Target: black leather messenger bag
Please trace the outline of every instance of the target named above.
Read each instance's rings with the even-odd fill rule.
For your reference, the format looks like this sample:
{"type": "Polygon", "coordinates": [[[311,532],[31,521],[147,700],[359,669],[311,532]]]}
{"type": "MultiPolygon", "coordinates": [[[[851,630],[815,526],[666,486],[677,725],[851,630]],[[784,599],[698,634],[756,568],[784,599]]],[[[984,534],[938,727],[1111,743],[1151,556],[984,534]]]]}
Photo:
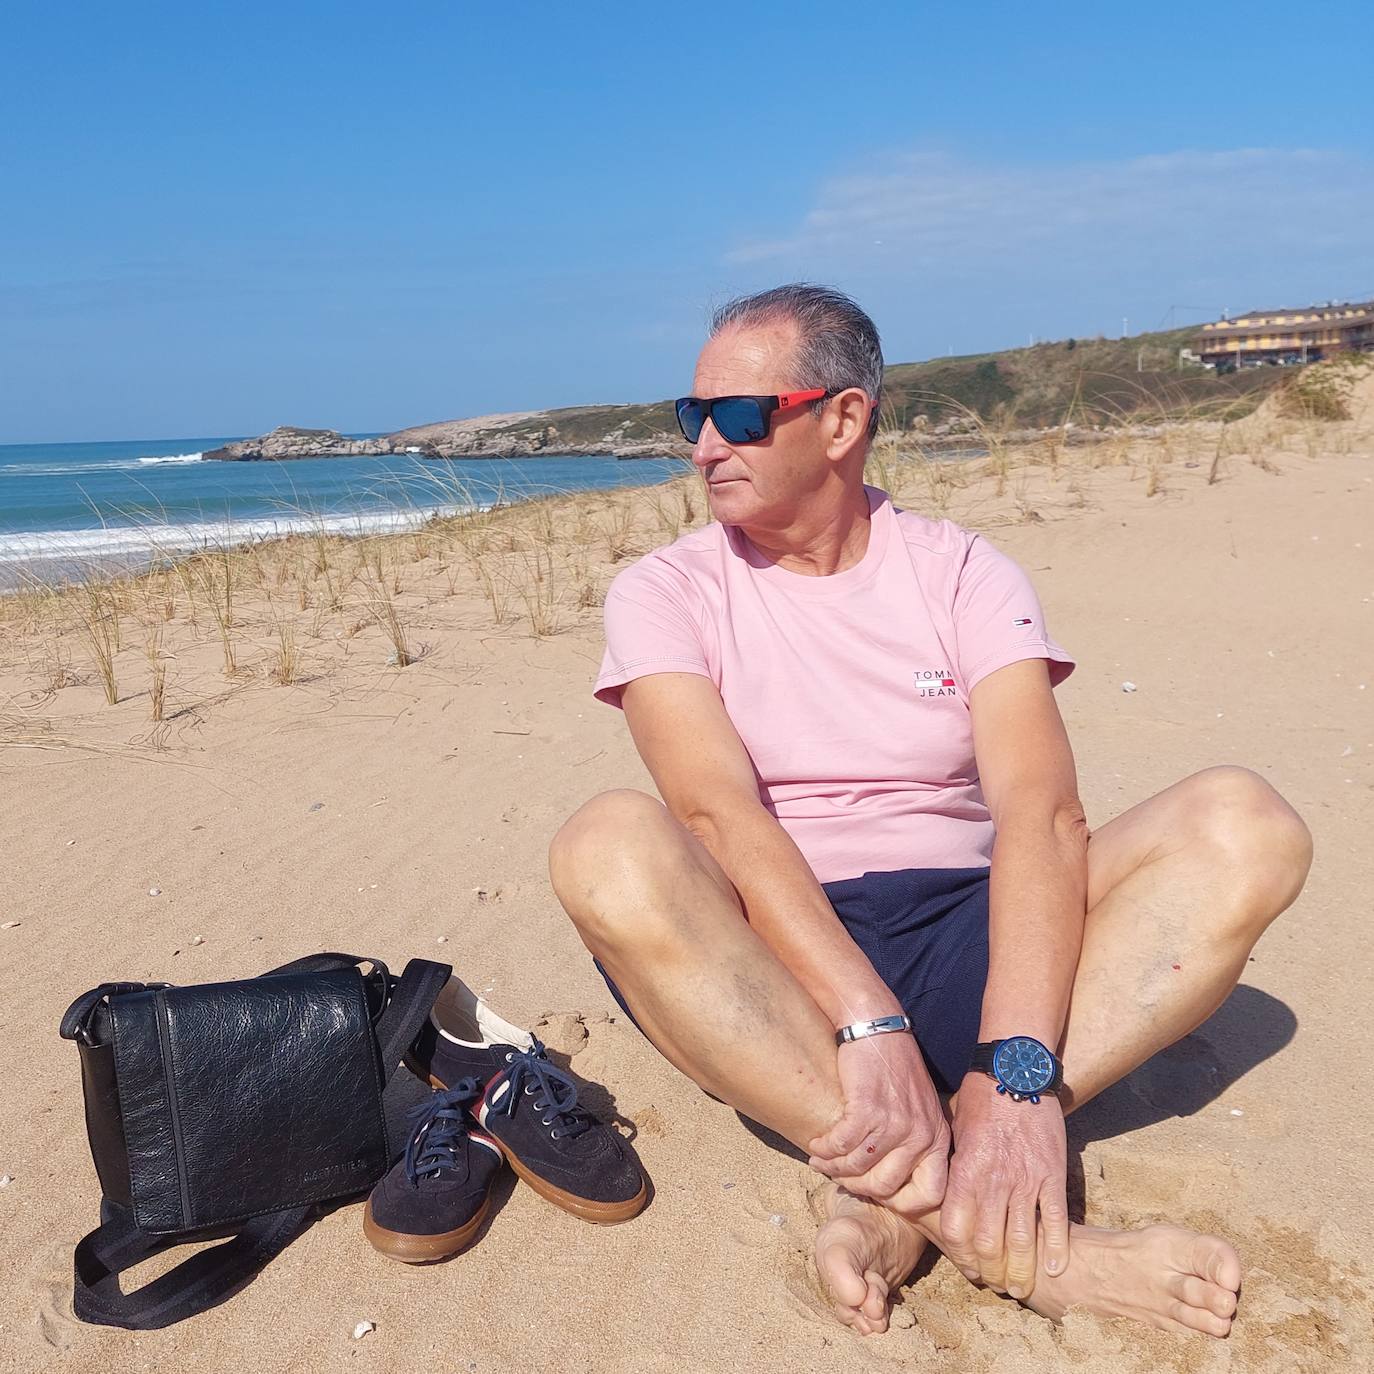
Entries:
{"type": "Polygon", "coordinates": [[[415,1076],[396,1070],[452,970],[446,965],[413,959],[397,980],[377,961],[344,954],[320,954],[296,961],[255,979],[197,986],[106,983],[76,999],[61,1021],[61,1034],[79,1047],[88,1136],[102,1191],[101,1225],[78,1244],[75,1256],[74,1310],[84,1321],[133,1329],[161,1328],[212,1307],[240,1288],[327,1208],[370,1190],[404,1148],[405,1109],[429,1090],[415,1076]],[[117,1275],[177,1243],[226,1238],[223,1243],[200,1251],[132,1293],[120,1292],[117,1275]]]}

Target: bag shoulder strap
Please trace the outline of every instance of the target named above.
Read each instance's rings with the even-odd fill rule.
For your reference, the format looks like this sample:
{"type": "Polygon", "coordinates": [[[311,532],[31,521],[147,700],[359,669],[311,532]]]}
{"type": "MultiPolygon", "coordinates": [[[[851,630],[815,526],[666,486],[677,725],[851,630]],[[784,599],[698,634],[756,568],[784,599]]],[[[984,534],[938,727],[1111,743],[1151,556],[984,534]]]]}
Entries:
{"type": "MultiPolygon", "coordinates": [[[[328,1205],[313,1204],[257,1217],[246,1223],[230,1240],[199,1252],[135,1291],[125,1294],[118,1286],[119,1274],[177,1243],[176,1237],[147,1235],[122,1208],[111,1213],[75,1247],[73,1310],[83,1321],[135,1330],[159,1329],[204,1311],[231,1296],[288,1246],[328,1205]]],[[[405,1146],[405,1107],[429,1090],[413,1075],[396,1071],[451,973],[451,966],[415,958],[394,985],[376,1029],[384,1084],[383,1107],[391,1159],[405,1146]]],[[[295,962],[313,965],[310,969],[287,966],[292,971],[324,971],[314,960],[328,960],[331,968],[355,962],[350,956],[324,956],[295,962]]]]}
{"type": "Polygon", "coordinates": [[[417,1037],[437,998],[451,976],[451,966],[421,959],[412,959],[407,964],[390,997],[376,1028],[383,1078],[383,1115],[387,1133],[388,1159],[394,1161],[405,1149],[408,1109],[429,1095],[430,1086],[409,1072],[397,1072],[405,1053],[417,1037]]]}
{"type": "Polygon", "coordinates": [[[175,1238],[149,1235],[136,1226],[130,1214],[120,1212],[81,1240],[75,1250],[73,1307],[77,1317],[86,1322],[137,1330],[159,1329],[204,1311],[221,1302],[249,1281],[315,1219],[319,1208],[308,1206],[253,1219],[229,1240],[195,1254],[156,1279],[127,1295],[118,1288],[118,1274],[177,1243],[175,1238]]]}

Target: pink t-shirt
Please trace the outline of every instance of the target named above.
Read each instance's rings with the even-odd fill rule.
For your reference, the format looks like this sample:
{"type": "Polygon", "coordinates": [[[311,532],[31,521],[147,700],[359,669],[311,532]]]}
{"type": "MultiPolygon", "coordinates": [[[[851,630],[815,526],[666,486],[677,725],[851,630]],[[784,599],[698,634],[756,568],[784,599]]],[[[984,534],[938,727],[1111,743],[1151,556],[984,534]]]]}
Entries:
{"type": "Polygon", "coordinates": [[[886,493],[869,487],[871,526],[868,548],[858,564],[830,576],[807,576],[771,564],[736,527],[713,523],[639,559],[616,576],[605,601],[606,650],[594,694],[619,706],[622,686],[635,678],[665,672],[699,673],[714,682],[757,773],[760,798],[793,839],[821,882],[908,868],[981,867],[991,862],[993,829],[975,764],[968,695],[982,677],[1017,660],[1045,658],[1055,686],[1073,670],[1073,660],[1049,637],[1035,590],[1019,566],[977,534],[894,507],[886,493]]]}

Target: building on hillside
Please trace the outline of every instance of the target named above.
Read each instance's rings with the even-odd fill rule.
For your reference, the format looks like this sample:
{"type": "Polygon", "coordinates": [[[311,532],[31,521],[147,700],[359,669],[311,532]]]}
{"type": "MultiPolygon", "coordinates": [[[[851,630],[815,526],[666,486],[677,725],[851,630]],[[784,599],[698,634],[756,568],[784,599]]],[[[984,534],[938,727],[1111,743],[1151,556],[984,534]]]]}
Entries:
{"type": "Polygon", "coordinates": [[[1228,372],[1238,367],[1318,361],[1340,351],[1374,350],[1374,303],[1332,303],[1292,309],[1257,311],[1204,325],[1194,347],[1205,364],[1228,372]]]}

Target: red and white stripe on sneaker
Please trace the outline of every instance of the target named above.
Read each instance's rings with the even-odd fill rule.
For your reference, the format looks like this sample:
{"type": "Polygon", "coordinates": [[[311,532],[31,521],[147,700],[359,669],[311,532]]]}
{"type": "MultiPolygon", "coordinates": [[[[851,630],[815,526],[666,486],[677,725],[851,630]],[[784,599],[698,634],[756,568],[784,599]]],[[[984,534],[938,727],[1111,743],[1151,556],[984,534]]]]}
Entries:
{"type": "Polygon", "coordinates": [[[502,1100],[510,1088],[508,1076],[510,1070],[504,1070],[489,1081],[484,1091],[477,1111],[475,1115],[478,1122],[485,1127],[490,1109],[502,1100]]]}
{"type": "Polygon", "coordinates": [[[475,1143],[482,1145],[496,1154],[498,1158],[504,1160],[504,1153],[496,1140],[486,1134],[477,1132],[470,1129],[468,1133],[468,1138],[475,1143]]]}

